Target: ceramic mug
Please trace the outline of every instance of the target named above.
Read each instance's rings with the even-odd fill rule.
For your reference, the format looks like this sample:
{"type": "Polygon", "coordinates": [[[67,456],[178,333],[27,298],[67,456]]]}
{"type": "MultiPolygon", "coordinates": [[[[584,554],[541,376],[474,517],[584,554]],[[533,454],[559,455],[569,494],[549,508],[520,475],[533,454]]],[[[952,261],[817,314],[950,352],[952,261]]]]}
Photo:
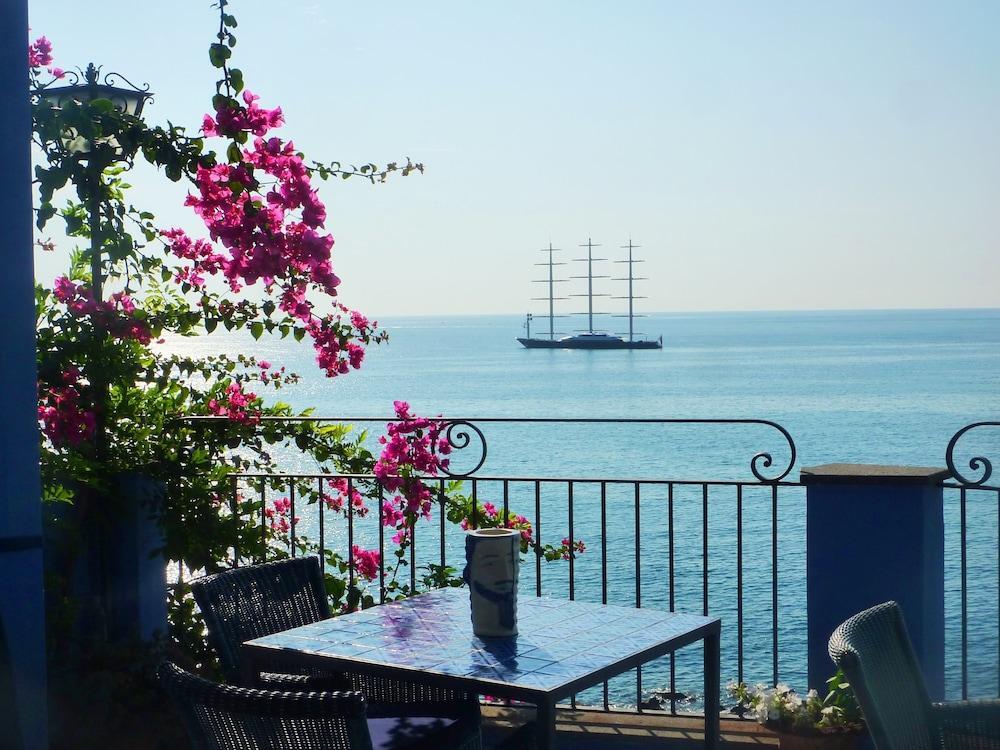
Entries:
{"type": "Polygon", "coordinates": [[[512,636],[517,634],[517,593],[519,573],[520,532],[514,529],[489,528],[468,531],[466,537],[466,565],[462,576],[470,590],[472,623],[474,633],[479,636],[512,636]]]}

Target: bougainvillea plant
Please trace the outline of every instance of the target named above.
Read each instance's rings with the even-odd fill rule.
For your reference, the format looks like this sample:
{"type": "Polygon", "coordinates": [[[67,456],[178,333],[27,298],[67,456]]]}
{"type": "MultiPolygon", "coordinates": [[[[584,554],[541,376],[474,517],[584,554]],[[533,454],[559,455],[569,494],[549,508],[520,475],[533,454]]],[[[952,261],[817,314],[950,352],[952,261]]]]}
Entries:
{"type": "MultiPolygon", "coordinates": [[[[395,401],[395,420],[386,424],[386,434],[377,440],[380,450],[369,475],[349,477],[330,476],[319,489],[310,478],[291,481],[295,496],[308,504],[321,502],[325,513],[346,522],[367,517],[375,508],[387,542],[385,561],[381,549],[367,549],[353,544],[349,553],[324,548],[298,530],[300,520],[287,493],[267,503],[262,512],[274,537],[274,553],[284,556],[293,545],[298,552],[324,555],[327,567],[341,575],[327,576],[328,590],[335,605],[344,611],[410,595],[425,587],[461,585],[462,578],[455,567],[429,562],[407,577],[400,574],[416,562],[411,554],[418,525],[429,522],[436,509],[460,529],[506,527],[520,530],[522,553],[532,553],[547,561],[566,560],[585,551],[584,541],[565,538],[557,545],[536,543],[531,522],[523,515],[500,509],[488,501],[481,504],[462,493],[463,481],[445,478],[452,450],[445,419],[414,416],[407,402],[395,401]]],[[[269,485],[274,491],[288,490],[283,476],[269,485]]],[[[247,501],[242,497],[238,507],[247,501]]]]}
{"type": "MultiPolygon", "coordinates": [[[[342,303],[325,207],[313,180],[361,178],[373,183],[424,169],[419,163],[351,166],[308,160],[283,133],[284,113],[245,88],[242,70],[231,66],[237,22],[225,0],[218,0],[218,28],[208,60],[220,72],[209,110],[196,132],[172,124],[150,125],[101,98],[54,104],[42,95],[64,75],[53,63],[52,45],[41,36],[29,51],[38,197],[36,224],[40,233],[57,220],[72,245],[65,274],[36,290],[40,421],[44,499],[67,509],[89,545],[103,536],[85,532],[112,524],[126,502],[115,489],[120,476],[137,473],[166,485],[166,501],[158,514],[164,537],[163,555],[179,571],[216,571],[248,559],[265,559],[299,550],[324,554],[331,602],[341,610],[367,605],[379,598],[411,595],[415,587],[397,580],[416,524],[432,514],[430,479],[447,466],[449,446],[437,421],[415,417],[401,401],[376,458],[364,435],[344,426],[309,420],[312,411],[298,412],[270,395],[299,381],[299,375],[250,355],[194,356],[161,346],[167,338],[213,335],[217,328],[311,342],[319,370],[332,379],[362,368],[367,348],[387,339],[377,323],[342,303]],[[324,549],[298,532],[292,497],[235,492],[239,474],[277,475],[284,448],[307,455],[330,480],[300,489],[298,500],[350,518],[366,516],[374,507],[392,540],[393,565],[384,565],[381,552],[356,543],[339,550],[324,549]],[[133,204],[126,175],[139,158],[151,164],[169,180],[189,185],[185,203],[204,224],[203,234],[158,224],[154,213],[133,204]]],[[[210,659],[184,577],[178,574],[169,593],[171,635],[200,662],[210,659]]],[[[504,519],[469,508],[458,483],[447,482],[447,519],[461,524],[469,513],[522,529],[526,546],[533,544],[528,520],[514,516],[504,519]]],[[[537,548],[537,553],[554,560],[583,550],[567,539],[561,547],[537,548]]],[[[432,569],[426,585],[450,583],[449,571],[432,569]]],[[[57,596],[69,593],[69,573],[53,584],[57,596]]],[[[56,242],[39,238],[41,252],[52,251],[56,242]]],[[[273,479],[269,486],[276,493],[289,485],[273,479]]]]}

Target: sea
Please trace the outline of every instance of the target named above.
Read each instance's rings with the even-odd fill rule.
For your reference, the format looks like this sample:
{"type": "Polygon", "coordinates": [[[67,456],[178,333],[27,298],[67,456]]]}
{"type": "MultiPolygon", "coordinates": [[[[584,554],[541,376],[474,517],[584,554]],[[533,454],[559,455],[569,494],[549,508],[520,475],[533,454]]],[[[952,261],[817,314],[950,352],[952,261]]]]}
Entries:
{"type": "MultiPolygon", "coordinates": [[[[417,414],[470,419],[483,433],[467,430],[470,446],[454,454],[454,470],[469,470],[483,458],[478,477],[756,481],[750,463],[759,451],[771,454],[771,467],[757,466],[763,475],[797,483],[800,468],[834,461],[944,467],[946,446],[954,433],[971,422],[1000,419],[1000,309],[943,310],[681,313],[654,314],[641,321],[647,335],[664,337],[662,351],[526,350],[516,342],[525,322],[521,316],[424,316],[384,318],[390,341],[371,350],[361,370],[330,381],[318,371],[308,342],[219,333],[197,339],[171,340],[164,347],[193,354],[249,353],[302,374],[300,383],[276,395],[297,409],[313,407],[317,416],[377,419],[353,423],[374,441],[397,400],[406,400],[417,414]],[[766,420],[781,425],[794,440],[795,456],[781,431],[760,422],[628,424],[621,419],[766,420]],[[604,422],[476,422],[485,418],[591,418],[604,422]]],[[[771,491],[746,487],[742,499],[743,669],[737,662],[736,489],[711,485],[706,496],[701,484],[675,486],[672,515],[665,485],[643,485],[637,506],[632,484],[605,486],[606,528],[602,536],[600,482],[578,481],[573,486],[573,536],[588,547],[573,563],[573,597],[622,605],[668,608],[671,602],[669,538],[673,534],[673,608],[698,613],[704,608],[703,525],[708,505],[708,611],[723,618],[723,678],[768,683],[773,679],[771,491]]],[[[997,493],[968,493],[968,691],[971,696],[996,696],[1000,675],[997,493]]],[[[778,506],[778,678],[803,692],[805,685],[805,490],[791,485],[780,489],[778,506]]],[[[607,700],[612,706],[667,705],[672,698],[679,710],[698,707],[701,694],[701,654],[696,646],[679,652],[673,664],[665,658],[609,682],[607,700]]],[[[946,491],[946,690],[952,698],[962,691],[959,497],[946,491]]],[[[557,543],[569,530],[568,482],[541,483],[542,540],[557,543]]],[[[965,469],[971,456],[988,456],[1000,470],[1000,428],[984,427],[968,432],[955,453],[965,469]]],[[[440,560],[438,517],[417,529],[416,567],[440,560]]],[[[568,562],[542,563],[542,594],[566,597],[571,592],[568,562]]],[[[508,504],[534,520],[535,483],[508,482],[508,504]]],[[[448,563],[461,568],[461,532],[449,525],[444,546],[448,563]]],[[[353,528],[353,542],[372,547],[379,543],[372,517],[353,528]]],[[[502,503],[502,483],[485,479],[476,486],[479,502],[502,503]]],[[[522,561],[521,592],[532,596],[538,587],[534,557],[522,561]]],[[[347,530],[327,523],[327,545],[347,550],[347,530]]],[[[300,531],[317,534],[316,508],[301,509],[300,531]]],[[[580,694],[580,703],[601,704],[602,688],[580,694]]],[[[307,468],[291,454],[285,471],[307,468]]],[[[851,539],[830,555],[851,555],[851,539]]]]}

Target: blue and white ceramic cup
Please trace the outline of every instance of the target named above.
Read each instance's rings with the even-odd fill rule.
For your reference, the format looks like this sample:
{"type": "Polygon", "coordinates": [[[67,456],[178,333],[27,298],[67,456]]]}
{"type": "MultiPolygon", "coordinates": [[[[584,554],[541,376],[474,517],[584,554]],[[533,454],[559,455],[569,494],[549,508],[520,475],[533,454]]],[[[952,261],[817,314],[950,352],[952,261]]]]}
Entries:
{"type": "Polygon", "coordinates": [[[517,635],[517,593],[519,573],[520,532],[514,529],[489,528],[468,531],[466,538],[466,566],[462,575],[470,590],[472,623],[474,633],[479,636],[498,637],[517,635]]]}

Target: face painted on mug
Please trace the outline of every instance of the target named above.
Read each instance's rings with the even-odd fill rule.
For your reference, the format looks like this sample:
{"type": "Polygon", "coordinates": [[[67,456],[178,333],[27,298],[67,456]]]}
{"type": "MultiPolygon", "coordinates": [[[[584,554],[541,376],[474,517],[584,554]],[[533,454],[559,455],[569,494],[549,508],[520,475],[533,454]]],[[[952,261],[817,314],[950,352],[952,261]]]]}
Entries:
{"type": "Polygon", "coordinates": [[[516,588],[518,571],[515,561],[513,544],[507,545],[505,549],[499,551],[496,545],[476,544],[473,550],[473,556],[471,562],[475,567],[477,574],[476,582],[479,587],[497,595],[504,596],[513,593],[516,588]]]}

